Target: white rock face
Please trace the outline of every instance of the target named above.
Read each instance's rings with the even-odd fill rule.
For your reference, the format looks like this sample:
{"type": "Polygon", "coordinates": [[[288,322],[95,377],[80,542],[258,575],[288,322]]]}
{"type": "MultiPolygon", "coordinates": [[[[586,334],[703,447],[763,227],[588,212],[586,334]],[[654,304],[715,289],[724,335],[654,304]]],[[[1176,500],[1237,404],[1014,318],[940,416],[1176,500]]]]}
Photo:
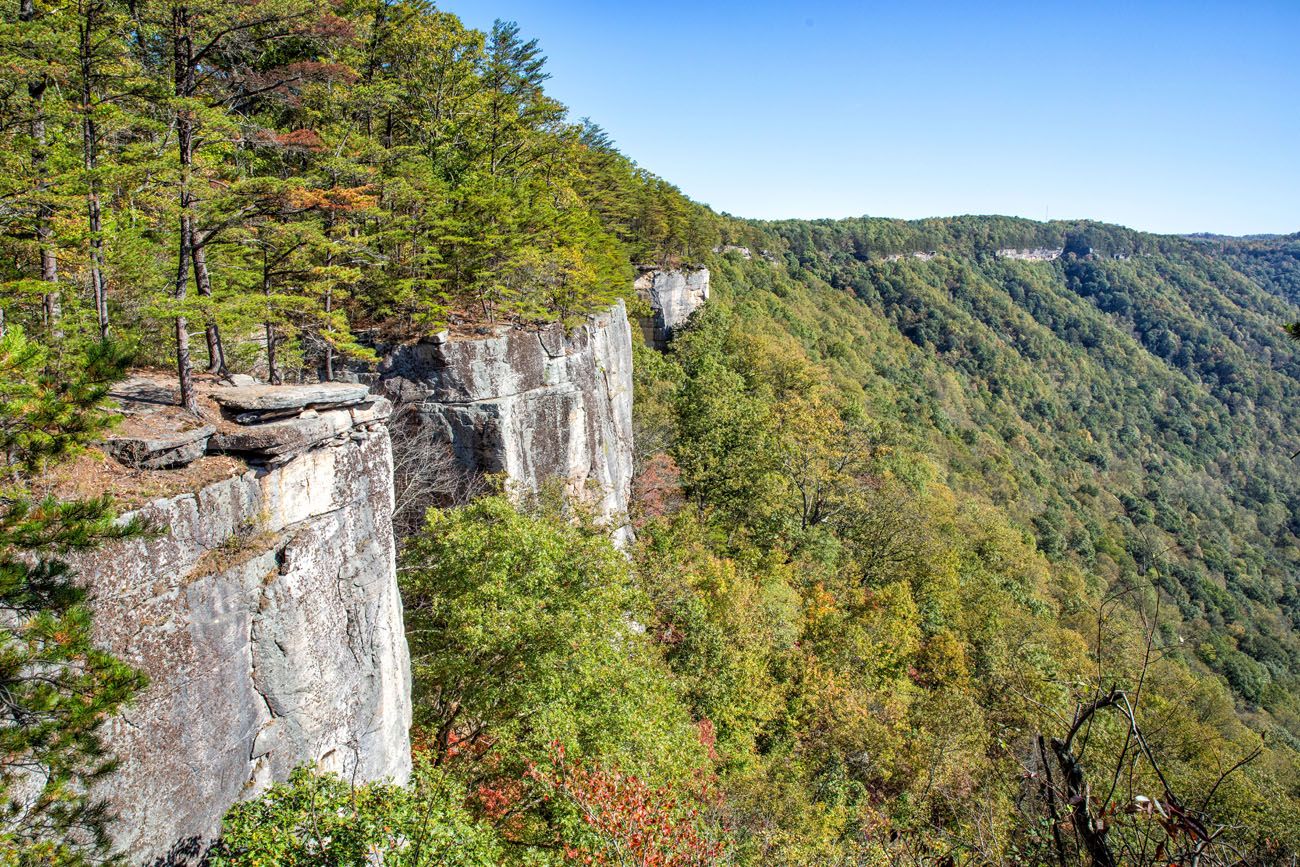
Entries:
{"type": "Polygon", "coordinates": [[[678,329],[685,325],[691,314],[708,300],[710,292],[710,272],[706,269],[691,270],[651,270],[642,272],[635,281],[634,287],[640,297],[649,303],[653,311],[653,320],[643,325],[651,342],[658,348],[663,348],[678,329]]]}
{"type": "Polygon", "coordinates": [[[1060,258],[1064,249],[1056,248],[1014,249],[1009,248],[996,250],[997,257],[1001,258],[1028,261],[1050,261],[1060,258]]]}
{"type": "Polygon", "coordinates": [[[505,473],[516,491],[536,491],[546,479],[561,478],[571,494],[593,503],[620,539],[625,537],[632,472],[632,332],[621,300],[610,311],[594,316],[567,336],[559,325],[537,330],[503,328],[486,338],[398,346],[382,363],[379,389],[397,404],[417,405],[422,423],[433,426],[439,438],[450,443],[461,465],[484,473],[505,473]]]}
{"type": "Polygon", "coordinates": [[[887,255],[882,258],[882,261],[889,262],[895,262],[900,261],[906,258],[910,258],[922,261],[929,261],[934,259],[939,254],[934,251],[917,251],[907,254],[900,253],[887,255]]]}
{"type": "Polygon", "coordinates": [[[302,763],[315,763],[357,782],[386,778],[404,782],[410,774],[410,670],[396,580],[392,529],[392,463],[388,434],[380,424],[360,426],[344,441],[314,448],[273,469],[252,470],[194,493],[156,501],[142,510],[165,534],[111,545],[76,565],[93,593],[99,642],[149,674],[151,684],[129,709],[105,725],[108,745],[122,765],[99,789],[120,817],[113,827],[117,846],[132,863],[186,863],[199,860],[219,830],[221,817],[234,802],[255,796],[302,763]]]}

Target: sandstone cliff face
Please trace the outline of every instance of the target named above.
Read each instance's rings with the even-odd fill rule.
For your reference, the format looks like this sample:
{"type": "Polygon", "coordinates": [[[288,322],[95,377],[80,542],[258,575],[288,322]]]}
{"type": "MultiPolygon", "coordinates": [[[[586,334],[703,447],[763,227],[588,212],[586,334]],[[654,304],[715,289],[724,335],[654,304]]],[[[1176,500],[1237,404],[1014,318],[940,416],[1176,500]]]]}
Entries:
{"type": "Polygon", "coordinates": [[[121,819],[114,824],[117,846],[135,863],[184,863],[201,855],[219,829],[221,817],[237,800],[254,796],[301,764],[315,762],[358,782],[387,777],[403,782],[409,774],[410,673],[394,564],[390,442],[372,407],[337,411],[353,420],[333,436],[266,461],[262,466],[188,494],[155,501],[141,510],[164,533],[106,548],[78,566],[95,597],[96,625],[102,645],[148,672],[152,683],[132,707],[106,725],[107,742],[122,764],[100,789],[121,819]]]}
{"type": "Polygon", "coordinates": [[[620,539],[624,539],[632,473],[632,342],[624,304],[620,300],[610,311],[594,316],[567,336],[559,324],[539,330],[502,328],[485,338],[419,343],[397,347],[382,361],[378,389],[398,404],[416,407],[421,424],[431,425],[438,439],[449,443],[460,465],[477,472],[505,473],[516,491],[534,491],[549,478],[562,478],[570,493],[592,502],[620,539]]]}
{"type": "Polygon", "coordinates": [[[653,311],[652,319],[642,324],[648,342],[660,349],[664,348],[675,332],[685,325],[691,314],[708,300],[710,292],[710,272],[706,269],[691,270],[650,270],[642,272],[635,281],[634,287],[641,298],[649,303],[653,311]]]}
{"type": "Polygon", "coordinates": [[[1063,248],[1048,248],[1018,249],[1009,248],[996,250],[996,256],[1000,258],[1027,261],[1052,261],[1061,257],[1063,253],[1063,248]]]}

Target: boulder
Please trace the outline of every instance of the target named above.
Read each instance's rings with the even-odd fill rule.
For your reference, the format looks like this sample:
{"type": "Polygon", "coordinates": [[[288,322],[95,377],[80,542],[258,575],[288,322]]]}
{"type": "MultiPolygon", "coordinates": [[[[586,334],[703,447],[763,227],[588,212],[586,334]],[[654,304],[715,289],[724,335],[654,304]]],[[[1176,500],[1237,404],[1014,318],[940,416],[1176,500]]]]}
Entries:
{"type": "Polygon", "coordinates": [[[243,426],[232,432],[215,433],[209,441],[211,451],[258,455],[269,457],[298,453],[350,430],[354,425],[351,413],[346,408],[318,413],[309,411],[297,417],[261,424],[243,426]]]}
{"type": "Polygon", "coordinates": [[[331,382],[286,386],[261,385],[232,387],[213,392],[213,397],[223,408],[238,413],[252,413],[273,412],[319,406],[344,406],[362,402],[366,399],[369,389],[362,384],[331,382]]]}
{"type": "Polygon", "coordinates": [[[172,433],[162,433],[154,436],[144,437],[123,436],[110,438],[104,443],[105,450],[118,461],[128,466],[143,469],[168,469],[186,466],[204,455],[208,447],[209,439],[215,432],[215,427],[206,425],[188,431],[172,433]]]}
{"type": "Polygon", "coordinates": [[[359,426],[386,420],[391,415],[393,407],[391,402],[384,397],[372,396],[372,400],[367,403],[360,404],[350,408],[353,424],[359,426]]]}

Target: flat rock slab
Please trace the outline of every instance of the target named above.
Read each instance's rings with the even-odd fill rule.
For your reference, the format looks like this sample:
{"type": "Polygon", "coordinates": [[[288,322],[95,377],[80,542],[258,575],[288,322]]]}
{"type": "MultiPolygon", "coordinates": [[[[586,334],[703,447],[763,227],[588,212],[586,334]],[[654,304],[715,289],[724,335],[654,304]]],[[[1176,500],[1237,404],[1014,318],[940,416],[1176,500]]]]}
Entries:
{"type": "Polygon", "coordinates": [[[254,387],[262,384],[256,378],[246,374],[235,373],[226,375],[225,379],[216,383],[220,387],[254,387]]]}
{"type": "Polygon", "coordinates": [[[304,408],[312,406],[350,405],[366,399],[369,389],[367,385],[333,382],[283,386],[264,385],[232,387],[214,390],[212,397],[224,408],[238,412],[264,412],[304,408]]]}
{"type": "Polygon", "coordinates": [[[348,410],[336,410],[317,414],[313,412],[295,418],[242,427],[230,433],[217,433],[211,438],[209,446],[213,451],[280,456],[300,451],[349,431],[353,426],[352,416],[348,410]]]}
{"type": "Polygon", "coordinates": [[[126,379],[113,385],[108,394],[117,404],[119,411],[126,415],[148,415],[173,409],[177,403],[177,394],[175,390],[151,379],[137,376],[126,379]]]}
{"type": "Polygon", "coordinates": [[[206,425],[188,431],[162,434],[146,437],[114,437],[105,441],[104,446],[108,453],[125,465],[145,469],[167,469],[186,466],[204,455],[210,438],[215,432],[215,427],[206,425]]]}

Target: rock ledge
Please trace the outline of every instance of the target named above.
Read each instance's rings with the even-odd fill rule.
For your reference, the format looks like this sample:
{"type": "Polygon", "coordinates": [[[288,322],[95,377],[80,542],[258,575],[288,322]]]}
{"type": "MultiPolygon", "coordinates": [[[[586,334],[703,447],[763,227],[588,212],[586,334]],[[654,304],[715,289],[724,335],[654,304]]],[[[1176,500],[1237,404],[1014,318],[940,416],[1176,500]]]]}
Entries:
{"type": "Polygon", "coordinates": [[[224,408],[240,412],[264,412],[324,406],[343,406],[365,401],[369,389],[366,385],[332,382],[323,382],[303,385],[263,385],[228,387],[213,392],[211,397],[224,408]]]}

